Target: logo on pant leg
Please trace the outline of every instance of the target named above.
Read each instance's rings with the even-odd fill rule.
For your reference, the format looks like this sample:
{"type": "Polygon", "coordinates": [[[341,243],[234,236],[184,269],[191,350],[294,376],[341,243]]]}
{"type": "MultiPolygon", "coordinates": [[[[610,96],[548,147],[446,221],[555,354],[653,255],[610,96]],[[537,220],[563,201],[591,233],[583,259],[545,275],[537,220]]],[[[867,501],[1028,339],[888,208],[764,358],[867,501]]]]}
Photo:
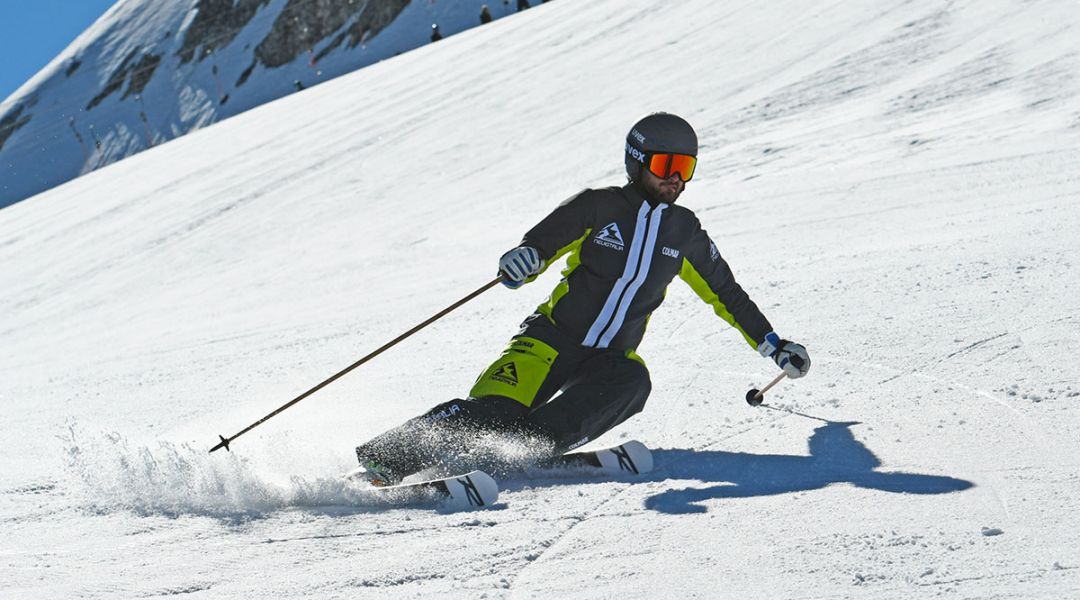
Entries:
{"type": "Polygon", "coordinates": [[[585,435],[585,437],[576,442],[575,442],[568,447],[568,451],[573,450],[579,447],[584,445],[590,441],[589,437],[585,435]]]}
{"type": "Polygon", "coordinates": [[[512,361],[499,366],[493,374],[489,377],[492,379],[509,385],[516,386],[519,382],[516,366],[512,361]]]}
{"type": "Polygon", "coordinates": [[[425,422],[431,424],[455,416],[461,412],[461,408],[455,403],[446,408],[441,409],[438,413],[426,416],[425,422]]]}

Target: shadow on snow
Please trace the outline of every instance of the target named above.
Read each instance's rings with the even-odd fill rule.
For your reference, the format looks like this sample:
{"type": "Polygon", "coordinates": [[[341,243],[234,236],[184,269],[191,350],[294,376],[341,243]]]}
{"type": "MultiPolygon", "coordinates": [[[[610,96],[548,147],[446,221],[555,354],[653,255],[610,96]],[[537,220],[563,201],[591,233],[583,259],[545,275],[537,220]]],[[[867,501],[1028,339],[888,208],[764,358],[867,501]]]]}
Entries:
{"type": "Polygon", "coordinates": [[[895,493],[918,494],[941,494],[962,491],[975,486],[972,482],[951,477],[897,472],[879,472],[880,460],[862,443],[855,439],[850,429],[856,422],[830,422],[815,430],[808,441],[810,454],[806,456],[780,455],[761,455],[716,451],[701,451],[677,449],[653,451],[657,468],[650,480],[679,479],[694,479],[722,484],[702,489],[692,488],[673,489],[649,497],[644,504],[647,508],[665,513],[678,514],[707,512],[707,508],[699,503],[715,499],[756,497],[815,490],[837,483],[847,483],[863,488],[895,493]]]}

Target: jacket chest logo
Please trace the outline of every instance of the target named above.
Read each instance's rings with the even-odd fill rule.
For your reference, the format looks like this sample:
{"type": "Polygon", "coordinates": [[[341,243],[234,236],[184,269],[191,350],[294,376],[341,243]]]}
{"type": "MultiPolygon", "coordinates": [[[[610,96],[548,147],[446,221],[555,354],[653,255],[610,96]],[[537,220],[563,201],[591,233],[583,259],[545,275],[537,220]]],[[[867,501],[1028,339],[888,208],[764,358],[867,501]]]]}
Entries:
{"type": "Polygon", "coordinates": [[[669,257],[678,259],[680,254],[679,250],[670,248],[666,246],[662,248],[662,254],[669,257]]]}
{"type": "Polygon", "coordinates": [[[600,230],[593,238],[593,242],[601,246],[621,251],[625,250],[625,244],[617,223],[612,222],[600,230]]]}

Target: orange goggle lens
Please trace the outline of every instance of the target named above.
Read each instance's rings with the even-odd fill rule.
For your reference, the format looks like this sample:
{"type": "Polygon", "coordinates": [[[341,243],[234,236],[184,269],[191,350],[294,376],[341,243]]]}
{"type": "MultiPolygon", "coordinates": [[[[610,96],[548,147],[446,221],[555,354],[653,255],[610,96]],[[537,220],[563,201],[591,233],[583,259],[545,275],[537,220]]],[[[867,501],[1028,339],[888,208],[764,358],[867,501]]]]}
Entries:
{"type": "Polygon", "coordinates": [[[669,178],[672,175],[677,173],[684,182],[690,181],[694,173],[696,166],[696,157],[683,154],[662,153],[650,155],[648,163],[649,171],[654,175],[663,179],[669,178]]]}

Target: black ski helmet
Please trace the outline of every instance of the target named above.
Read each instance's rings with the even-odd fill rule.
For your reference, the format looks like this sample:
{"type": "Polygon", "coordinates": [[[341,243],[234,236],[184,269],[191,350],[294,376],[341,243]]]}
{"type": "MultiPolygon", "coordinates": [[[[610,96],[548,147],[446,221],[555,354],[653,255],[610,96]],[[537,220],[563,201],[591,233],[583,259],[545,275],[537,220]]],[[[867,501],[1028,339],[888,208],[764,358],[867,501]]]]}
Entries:
{"type": "Polygon", "coordinates": [[[641,171],[646,159],[646,155],[656,153],[675,153],[696,156],[698,151],[698,143],[696,133],[688,122],[676,115],[663,112],[656,112],[648,115],[638,121],[631,129],[626,138],[625,159],[626,172],[632,181],[638,181],[641,171]]]}

